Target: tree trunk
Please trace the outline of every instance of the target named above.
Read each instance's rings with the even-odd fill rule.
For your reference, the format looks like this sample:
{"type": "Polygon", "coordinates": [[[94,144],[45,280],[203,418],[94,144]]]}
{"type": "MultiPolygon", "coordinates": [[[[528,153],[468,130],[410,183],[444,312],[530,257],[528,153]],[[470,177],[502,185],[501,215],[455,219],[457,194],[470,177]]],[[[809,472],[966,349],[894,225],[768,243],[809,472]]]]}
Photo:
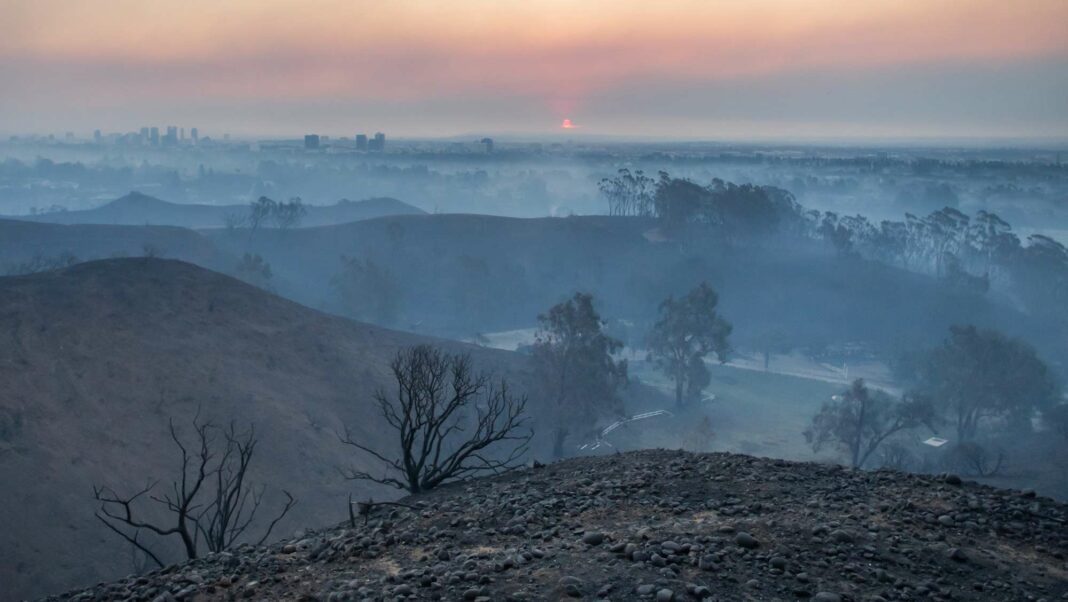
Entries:
{"type": "Polygon", "coordinates": [[[553,430],[553,455],[554,459],[562,459],[564,456],[564,444],[567,437],[567,433],[566,429],[558,428],[553,430]]]}

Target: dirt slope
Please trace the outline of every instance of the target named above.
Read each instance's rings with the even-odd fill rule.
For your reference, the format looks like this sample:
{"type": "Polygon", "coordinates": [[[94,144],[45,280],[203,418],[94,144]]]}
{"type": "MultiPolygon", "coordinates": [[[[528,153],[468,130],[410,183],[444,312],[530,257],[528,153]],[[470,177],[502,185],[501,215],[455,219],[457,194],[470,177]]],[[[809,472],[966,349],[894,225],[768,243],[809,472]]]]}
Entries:
{"type": "MultiPolygon", "coordinates": [[[[371,406],[373,389],[386,384],[388,360],[399,347],[427,340],[322,314],[222,275],[177,260],[119,259],[86,263],[56,272],[0,279],[0,486],[0,599],[45,594],[131,572],[130,553],[93,518],[92,484],[141,485],[147,477],[168,478],[178,459],[164,429],[171,416],[183,427],[199,405],[207,418],[254,422],[261,439],[253,469],[257,481],[270,484],[269,496],[283,486],[300,498],[293,514],[280,525],[280,536],[301,525],[326,525],[345,515],[345,498],[353,488],[339,477],[336,467],[350,463],[351,453],[338,443],[334,432],[347,422],[363,440],[381,443],[386,435],[371,406]]],[[[479,365],[503,370],[513,363],[514,354],[475,350],[479,365]]]]}
{"type": "Polygon", "coordinates": [[[382,508],[363,522],[305,534],[267,548],[251,547],[59,597],[77,600],[220,600],[246,598],[260,600],[558,600],[562,599],[772,601],[845,602],[899,600],[1068,600],[1068,506],[1026,492],[1000,490],[952,478],[847,470],[840,467],[780,461],[739,455],[649,451],[567,461],[492,479],[475,481],[406,500],[413,508],[382,508]]]}

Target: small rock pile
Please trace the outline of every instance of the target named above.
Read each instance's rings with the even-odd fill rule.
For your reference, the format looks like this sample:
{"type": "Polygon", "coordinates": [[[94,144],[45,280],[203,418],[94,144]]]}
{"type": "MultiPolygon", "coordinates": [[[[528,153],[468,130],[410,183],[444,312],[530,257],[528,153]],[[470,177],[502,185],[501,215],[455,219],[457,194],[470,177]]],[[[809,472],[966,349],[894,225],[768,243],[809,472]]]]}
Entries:
{"type": "Polygon", "coordinates": [[[448,487],[404,501],[413,508],[379,509],[365,524],[337,526],[265,547],[250,546],[52,598],[77,601],[133,599],[157,602],[196,600],[300,600],[311,601],[462,600],[475,602],[567,599],[857,602],[920,600],[1068,601],[1068,506],[1027,492],[995,489],[950,476],[918,476],[886,471],[871,472],[729,454],[644,451],[609,456],[581,458],[448,487]]]}

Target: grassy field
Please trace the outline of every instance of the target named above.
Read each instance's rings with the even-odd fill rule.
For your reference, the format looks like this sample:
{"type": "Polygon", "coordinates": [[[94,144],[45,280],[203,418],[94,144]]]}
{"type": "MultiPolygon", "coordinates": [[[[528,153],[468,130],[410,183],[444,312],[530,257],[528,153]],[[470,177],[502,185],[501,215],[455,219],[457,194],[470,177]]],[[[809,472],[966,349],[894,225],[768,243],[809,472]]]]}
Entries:
{"type": "MultiPolygon", "coordinates": [[[[810,460],[816,458],[804,440],[802,432],[822,403],[841,391],[844,386],[815,380],[716,365],[711,367],[712,382],[706,390],[706,402],[688,406],[680,410],[651,405],[628,408],[629,413],[668,408],[674,415],[668,417],[659,417],[629,424],[612,433],[607,440],[615,447],[624,450],[644,448],[683,448],[695,451],[727,451],[787,459],[810,460]]],[[[672,392],[672,383],[647,362],[633,362],[631,366],[632,375],[645,383],[672,392]]]]}

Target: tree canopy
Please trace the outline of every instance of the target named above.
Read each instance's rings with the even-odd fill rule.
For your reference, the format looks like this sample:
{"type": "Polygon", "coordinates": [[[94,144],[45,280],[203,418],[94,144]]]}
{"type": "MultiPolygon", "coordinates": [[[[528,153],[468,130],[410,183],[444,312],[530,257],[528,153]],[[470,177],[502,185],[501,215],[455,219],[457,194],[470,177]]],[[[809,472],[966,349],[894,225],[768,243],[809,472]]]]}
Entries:
{"type": "Polygon", "coordinates": [[[612,357],[622,349],[622,343],[604,332],[604,323],[594,307],[592,294],[576,293],[573,297],[552,307],[548,312],[538,317],[540,324],[532,350],[535,368],[553,419],[553,448],[555,457],[562,457],[564,443],[570,432],[571,425],[578,423],[590,424],[603,415],[621,412],[620,388],[627,382],[627,363],[612,357]]]}
{"type": "Polygon", "coordinates": [[[711,380],[703,359],[710,353],[715,353],[719,362],[725,362],[730,348],[728,338],[733,326],[717,313],[718,295],[707,283],[702,283],[684,296],[677,299],[670,296],[660,304],[660,316],[648,338],[650,356],[660,369],[675,382],[676,405],[682,406],[685,400],[696,399],[711,380]]]}
{"type": "Polygon", "coordinates": [[[1029,428],[1031,419],[1035,412],[1051,406],[1060,399],[1060,388],[1051,371],[1028,344],[995,331],[979,329],[974,326],[954,326],[943,344],[930,351],[917,363],[916,390],[936,401],[953,421],[959,441],[973,440],[984,421],[1002,419],[1013,425],[1029,428]]]}
{"type": "Polygon", "coordinates": [[[804,432],[805,437],[816,453],[828,446],[833,446],[848,453],[853,468],[862,468],[872,455],[887,438],[901,431],[925,425],[933,429],[936,419],[935,408],[928,398],[915,395],[908,395],[901,399],[896,399],[882,391],[869,389],[862,379],[856,379],[848,390],[825,403],[804,432]]]}

